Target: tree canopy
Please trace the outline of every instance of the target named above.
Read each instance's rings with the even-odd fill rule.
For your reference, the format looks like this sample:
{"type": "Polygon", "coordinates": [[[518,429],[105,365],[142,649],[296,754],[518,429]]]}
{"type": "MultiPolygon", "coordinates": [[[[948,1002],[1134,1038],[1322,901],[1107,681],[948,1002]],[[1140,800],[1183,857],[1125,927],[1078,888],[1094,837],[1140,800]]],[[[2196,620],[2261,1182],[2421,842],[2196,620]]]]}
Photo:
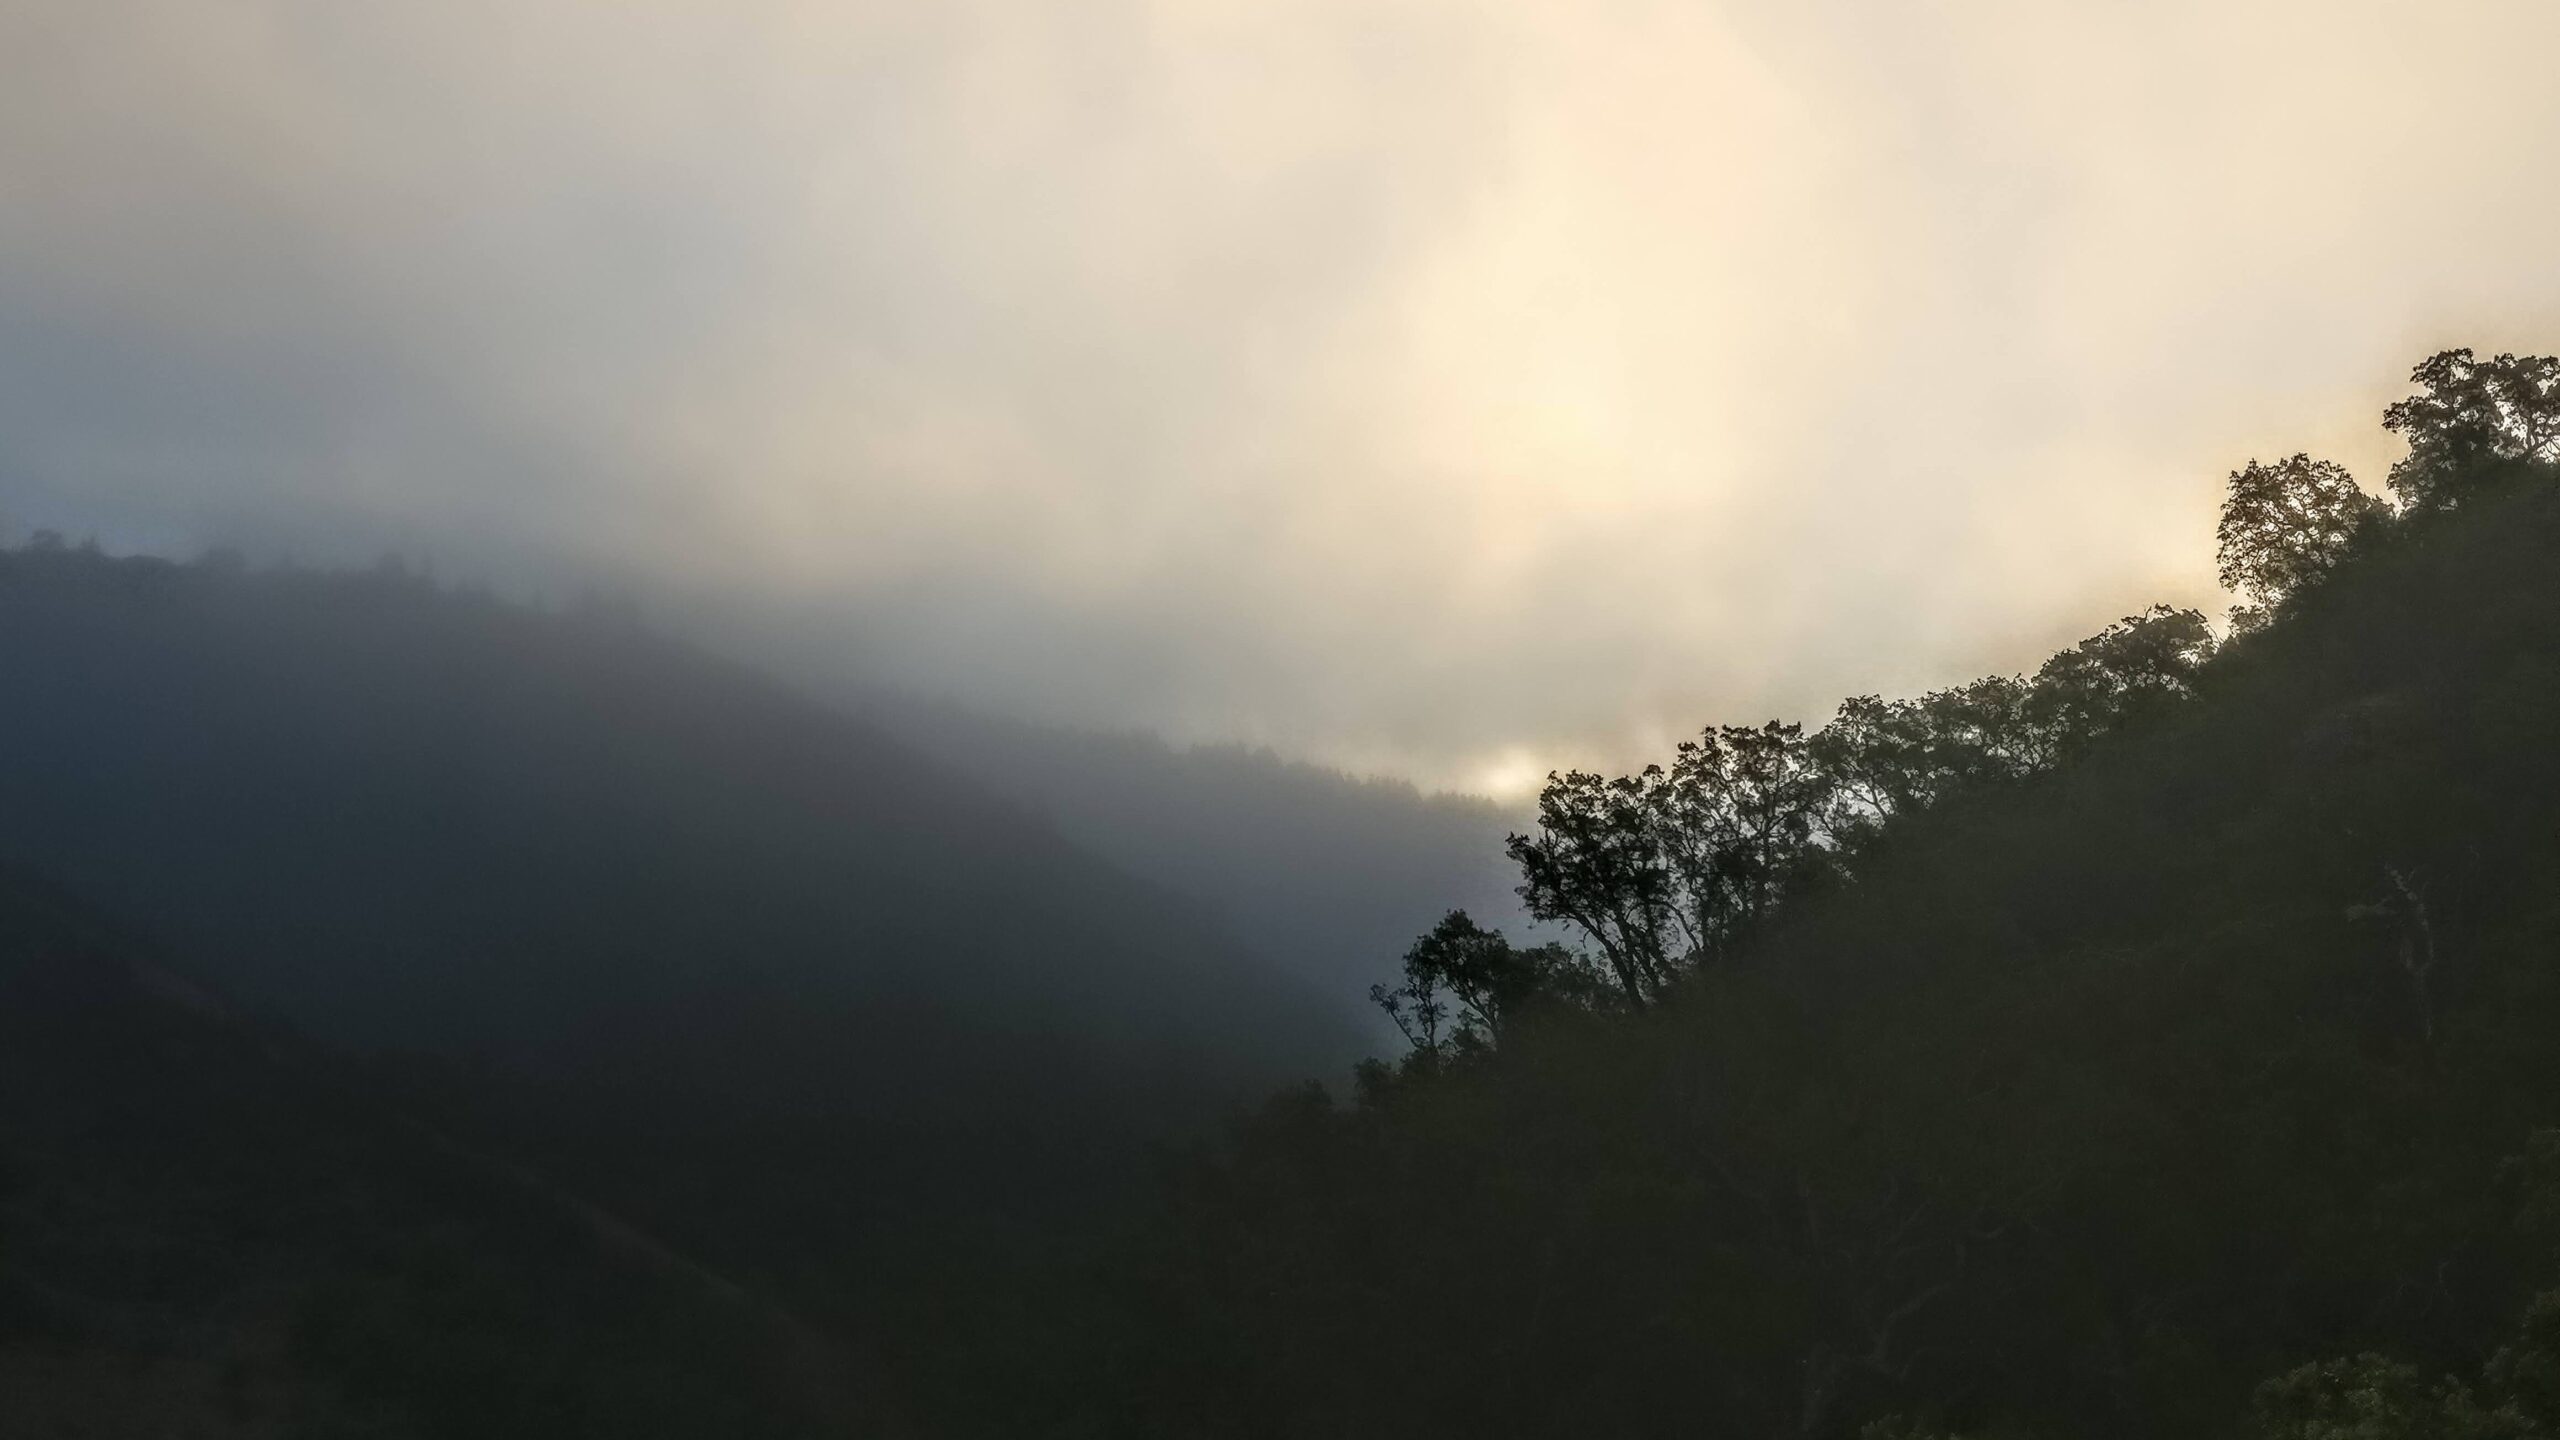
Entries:
{"type": "Polygon", "coordinates": [[[2492,481],[2503,468],[2560,458],[2560,357],[2501,354],[2484,361],[2465,348],[2438,352],[2416,366],[2409,377],[2422,391],[2386,409],[2383,425],[2409,442],[2410,454],[2392,468],[2389,484],[2406,505],[2420,509],[2458,505],[2470,490],[2492,481]]]}
{"type": "Polygon", "coordinates": [[[2225,587],[2245,596],[2261,614],[2335,569],[2367,529],[2388,512],[2384,503],[2363,491],[2345,467],[2299,453],[2270,464],[2253,460],[2232,474],[2217,533],[2219,578],[2225,587]]]}
{"type": "MultiPolygon", "coordinates": [[[[1507,849],[1523,876],[1519,893],[1533,918],[1564,925],[1594,950],[1582,968],[1612,977],[1625,1004],[1641,1009],[1697,970],[1745,948],[1791,892],[1814,883],[1890,817],[1927,807],[1961,791],[2016,780],[2051,767],[2161,704],[2185,697],[2215,646],[2210,627],[2199,612],[2155,605],[2050,658],[2032,677],[1992,677],[1910,701],[1853,698],[1815,735],[1792,723],[1712,727],[1678,746],[1671,762],[1613,778],[1582,770],[1551,775],[1541,795],[1535,832],[1510,836],[1507,849]]],[[[1409,989],[1374,994],[1400,1024],[1424,1013],[1392,1002],[1420,1000],[1409,989]]]]}

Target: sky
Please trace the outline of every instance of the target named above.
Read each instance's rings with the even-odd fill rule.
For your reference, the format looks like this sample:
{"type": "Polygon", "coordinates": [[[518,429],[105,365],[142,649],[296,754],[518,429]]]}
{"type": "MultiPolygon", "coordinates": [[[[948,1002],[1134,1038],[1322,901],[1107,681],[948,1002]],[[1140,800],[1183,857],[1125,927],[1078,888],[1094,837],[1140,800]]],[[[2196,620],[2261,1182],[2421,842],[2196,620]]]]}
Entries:
{"type": "Polygon", "coordinates": [[[2547,0],[1731,0],[594,0],[0,0],[0,527],[99,535],[112,546],[357,561],[398,549],[457,577],[543,591],[599,582],[819,684],[887,683],[1012,716],[1254,744],[1366,772],[1515,796],[1553,766],[1635,764],[1706,722],[1819,718],[1846,693],[1897,693],[2017,668],[2153,600],[2215,607],[2211,531],[2222,477],[2247,459],[2311,450],[2378,484],[2397,448],[2376,420],[2433,349],[2560,351],[2560,5],[2547,0]]]}

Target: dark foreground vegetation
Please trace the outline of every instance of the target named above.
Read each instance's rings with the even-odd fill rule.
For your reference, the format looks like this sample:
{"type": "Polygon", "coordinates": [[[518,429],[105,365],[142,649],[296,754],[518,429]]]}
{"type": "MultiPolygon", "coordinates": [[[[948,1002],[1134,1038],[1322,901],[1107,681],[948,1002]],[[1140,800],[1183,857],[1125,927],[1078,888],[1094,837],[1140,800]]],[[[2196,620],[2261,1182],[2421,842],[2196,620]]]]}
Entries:
{"type": "Polygon", "coordinates": [[[251,1020],[49,888],[0,874],[0,1273],[0,1436],[35,1437],[731,1436],[844,1433],[887,1412],[855,1346],[816,1334],[741,1287],[526,1169],[410,1115],[366,1069],[251,1020]]]}
{"type": "MultiPolygon", "coordinates": [[[[2560,526],[2560,361],[2452,353],[2427,361],[2385,421],[2411,444],[2385,503],[2303,455],[2234,473],[2219,538],[2225,580],[2248,601],[2223,639],[2197,613],[2155,607],[2020,675],[1905,700],[1851,699],[1825,727],[1721,727],[1636,776],[1558,775],[1512,851],[1526,907],[1565,939],[1529,944],[1453,912],[1374,996],[1411,1044],[1338,1095],[1294,1088],[1143,1165],[1129,1144],[1076,1142],[1084,1110],[1023,1125],[1020,1096],[1092,1063],[1088,1049],[1026,1047],[1003,1057],[1014,1108],[916,1110],[898,1127],[845,1102],[792,1106],[789,1086],[734,1084],[706,1050],[652,1090],[631,1069],[694,1003],[751,1051],[762,1026],[816,1057],[831,1024],[880,1026],[859,993],[788,1026],[718,984],[725,893],[679,887],[655,914],[692,928],[643,954],[666,1008],[588,1037],[596,1068],[552,1074],[550,1041],[480,1056],[465,1041],[529,993],[554,1020],[612,992],[619,950],[599,944],[565,973],[530,939],[512,955],[566,990],[462,989],[410,1062],[342,1058],[251,1020],[184,980],[184,932],[144,950],[39,886],[0,890],[0,1158],[0,1402],[21,1416],[193,1414],[201,1434],[914,1434],[964,1436],[1794,1436],[1905,1440],[2225,1436],[2277,1440],[2519,1440],[2560,1435],[2560,526]]],[[[98,840],[79,899],[154,904],[98,840]]],[[[933,1083],[987,1051],[907,1046],[892,1069],[933,1083]]],[[[685,878],[671,867],[607,890],[609,911],[685,878]]],[[[248,956],[267,895],[217,934],[248,956]]],[[[367,803],[374,824],[425,803],[405,790],[367,803]]],[[[476,879],[395,913],[438,918],[476,879]]],[[[758,995],[797,997],[810,972],[782,971],[758,995]]],[[[1175,1026],[1189,1007],[1157,1004],[1134,1034],[1175,1026]]],[[[74,557],[14,556],[13,575],[74,557]]]]}

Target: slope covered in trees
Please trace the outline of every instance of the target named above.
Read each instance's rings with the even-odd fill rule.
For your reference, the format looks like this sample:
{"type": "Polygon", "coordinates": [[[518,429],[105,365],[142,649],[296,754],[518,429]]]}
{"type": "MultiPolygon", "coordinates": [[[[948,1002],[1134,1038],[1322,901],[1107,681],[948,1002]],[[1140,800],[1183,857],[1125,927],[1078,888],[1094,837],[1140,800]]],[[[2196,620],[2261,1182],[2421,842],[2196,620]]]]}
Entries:
{"type": "Polygon", "coordinates": [[[617,1217],[409,1116],[373,1074],[254,1020],[56,892],[0,871],[0,1432],[12,1436],[564,1436],[832,1435],[894,1432],[869,1361],[857,1347],[827,1339],[617,1217]]]}
{"type": "Polygon", "coordinates": [[[2418,369],[2419,397],[2391,414],[2413,446],[2390,513],[2307,459],[2235,474],[2222,560],[2258,612],[2221,645],[2192,612],[2135,615],[2041,668],[1902,702],[1856,699],[1814,735],[1783,725],[1712,730],[1665,765],[1631,776],[1559,775],[1513,851],[1530,908],[1567,926],[1571,943],[1525,949],[1456,915],[1413,948],[1400,986],[1380,991],[1416,1044],[1341,1104],[1314,1089],[1281,1096],[1177,1171],[1147,1232],[1079,1300],[1120,1320],[1078,1329],[1113,1391],[1024,1399],[1022,1413],[1082,1413],[1106,1433],[1279,1435],[2512,1436],[2550,1434],[2552,1244],[2546,1131],[2560,1114],[2560,503],[2548,362],[2452,354],[2418,369]]]}
{"type": "Polygon", "coordinates": [[[983,1079],[996,1056],[1055,1044],[1123,1069],[1196,1061],[1238,1076],[1288,1074],[1337,1054],[1347,1031],[1332,1002],[1243,951],[1178,897],[1125,878],[1028,816],[869,727],[610,619],[546,615],[453,593],[406,574],[242,573],[236,566],[106,558],[44,543],[0,555],[0,753],[0,851],[167,944],[246,999],[330,1041],[416,1049],[624,1081],[811,1093],[880,1110],[983,1079]]]}

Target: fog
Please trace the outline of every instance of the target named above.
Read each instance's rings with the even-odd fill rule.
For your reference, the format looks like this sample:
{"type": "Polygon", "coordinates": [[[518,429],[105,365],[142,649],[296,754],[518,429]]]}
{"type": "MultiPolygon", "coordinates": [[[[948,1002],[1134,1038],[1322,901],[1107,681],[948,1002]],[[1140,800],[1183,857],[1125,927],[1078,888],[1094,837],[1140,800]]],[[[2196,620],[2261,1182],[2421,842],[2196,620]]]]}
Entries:
{"type": "Polygon", "coordinates": [[[0,524],[98,534],[113,546],[361,560],[388,548],[521,590],[627,587],[662,614],[830,685],[854,676],[1013,716],[1257,744],[1343,767],[1514,796],[1556,763],[1614,763],[1707,720],[1814,715],[1844,692],[1908,689],[2018,665],[2147,601],[2215,604],[2209,535],[2220,477],[2252,454],[2324,452],[2376,485],[2394,450],[2373,421],[2411,360],[2446,345],[2547,350],[2560,317],[2560,206],[2545,173],[2560,131],[2550,4],[2184,3],[2132,5],[1132,0],[1121,3],[383,3],[11,0],[0,8],[0,524]]]}

